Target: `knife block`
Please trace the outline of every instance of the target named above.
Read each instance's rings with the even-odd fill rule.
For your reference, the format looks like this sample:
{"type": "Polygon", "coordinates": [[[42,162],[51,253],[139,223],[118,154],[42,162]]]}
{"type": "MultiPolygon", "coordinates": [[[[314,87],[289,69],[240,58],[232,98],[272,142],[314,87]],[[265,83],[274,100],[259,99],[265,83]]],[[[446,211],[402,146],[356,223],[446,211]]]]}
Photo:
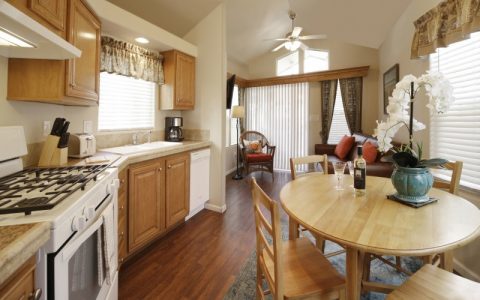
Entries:
{"type": "Polygon", "coordinates": [[[52,135],[49,135],[46,140],[43,147],[40,157],[38,165],[39,167],[53,166],[66,165],[68,158],[68,147],[64,148],[58,148],[58,144],[60,137],[52,135]]]}

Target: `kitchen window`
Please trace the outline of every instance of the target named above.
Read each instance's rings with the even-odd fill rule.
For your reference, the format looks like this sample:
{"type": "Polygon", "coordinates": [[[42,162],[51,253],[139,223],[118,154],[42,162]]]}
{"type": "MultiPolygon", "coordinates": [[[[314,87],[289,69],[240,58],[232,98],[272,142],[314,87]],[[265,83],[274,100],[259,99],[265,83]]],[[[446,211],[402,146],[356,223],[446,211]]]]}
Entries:
{"type": "Polygon", "coordinates": [[[155,107],[156,83],[130,77],[102,72],[100,76],[100,89],[99,112],[98,129],[103,131],[114,130],[149,129],[154,127],[155,107]]]}

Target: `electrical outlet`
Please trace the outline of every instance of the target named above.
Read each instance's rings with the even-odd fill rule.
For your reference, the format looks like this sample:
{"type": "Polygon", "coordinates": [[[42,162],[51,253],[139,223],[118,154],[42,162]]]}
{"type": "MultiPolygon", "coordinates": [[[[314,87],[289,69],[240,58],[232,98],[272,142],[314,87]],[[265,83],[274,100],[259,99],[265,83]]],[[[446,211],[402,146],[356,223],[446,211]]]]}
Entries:
{"type": "Polygon", "coordinates": [[[51,122],[49,121],[43,121],[43,136],[45,137],[49,135],[51,131],[51,122]]]}
{"type": "Polygon", "coordinates": [[[83,125],[83,132],[86,133],[90,134],[93,133],[93,122],[89,120],[84,120],[83,125]]]}

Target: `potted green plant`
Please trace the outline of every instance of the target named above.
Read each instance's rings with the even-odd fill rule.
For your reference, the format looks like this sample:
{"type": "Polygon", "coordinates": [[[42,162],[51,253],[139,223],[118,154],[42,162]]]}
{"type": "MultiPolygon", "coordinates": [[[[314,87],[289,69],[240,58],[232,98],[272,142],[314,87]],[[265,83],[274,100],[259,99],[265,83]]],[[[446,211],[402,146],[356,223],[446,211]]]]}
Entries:
{"type": "Polygon", "coordinates": [[[406,75],[401,81],[397,83],[387,106],[387,117],[385,121],[378,122],[375,131],[379,146],[379,151],[384,152],[391,150],[395,153],[391,156],[396,167],[391,178],[393,184],[397,191],[395,196],[404,201],[417,203],[429,200],[427,194],[433,183],[433,176],[428,168],[441,166],[448,161],[440,158],[428,159],[422,159],[422,143],[414,143],[413,132],[425,129],[425,125],[413,118],[415,97],[420,89],[424,89],[429,100],[427,106],[432,114],[441,114],[446,112],[453,101],[453,90],[449,81],[440,72],[428,72],[418,78],[412,75],[406,75]],[[393,138],[400,128],[406,126],[409,132],[409,143],[399,148],[393,147],[392,142],[393,138]]]}

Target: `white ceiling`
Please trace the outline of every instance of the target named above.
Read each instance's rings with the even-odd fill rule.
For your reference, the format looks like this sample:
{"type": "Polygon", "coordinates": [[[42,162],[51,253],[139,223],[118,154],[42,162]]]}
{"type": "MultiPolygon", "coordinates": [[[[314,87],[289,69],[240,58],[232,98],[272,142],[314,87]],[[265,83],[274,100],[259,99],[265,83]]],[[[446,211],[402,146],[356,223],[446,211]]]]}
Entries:
{"type": "Polygon", "coordinates": [[[263,0],[181,0],[107,0],[176,35],[182,37],[221,2],[226,2],[227,36],[227,50],[229,58],[241,63],[247,63],[251,60],[269,51],[280,42],[266,40],[285,36],[290,30],[291,24],[288,14],[290,8],[298,14],[294,25],[304,27],[302,34],[327,34],[328,38],[367,47],[378,48],[385,38],[390,29],[412,0],[263,0]]]}

